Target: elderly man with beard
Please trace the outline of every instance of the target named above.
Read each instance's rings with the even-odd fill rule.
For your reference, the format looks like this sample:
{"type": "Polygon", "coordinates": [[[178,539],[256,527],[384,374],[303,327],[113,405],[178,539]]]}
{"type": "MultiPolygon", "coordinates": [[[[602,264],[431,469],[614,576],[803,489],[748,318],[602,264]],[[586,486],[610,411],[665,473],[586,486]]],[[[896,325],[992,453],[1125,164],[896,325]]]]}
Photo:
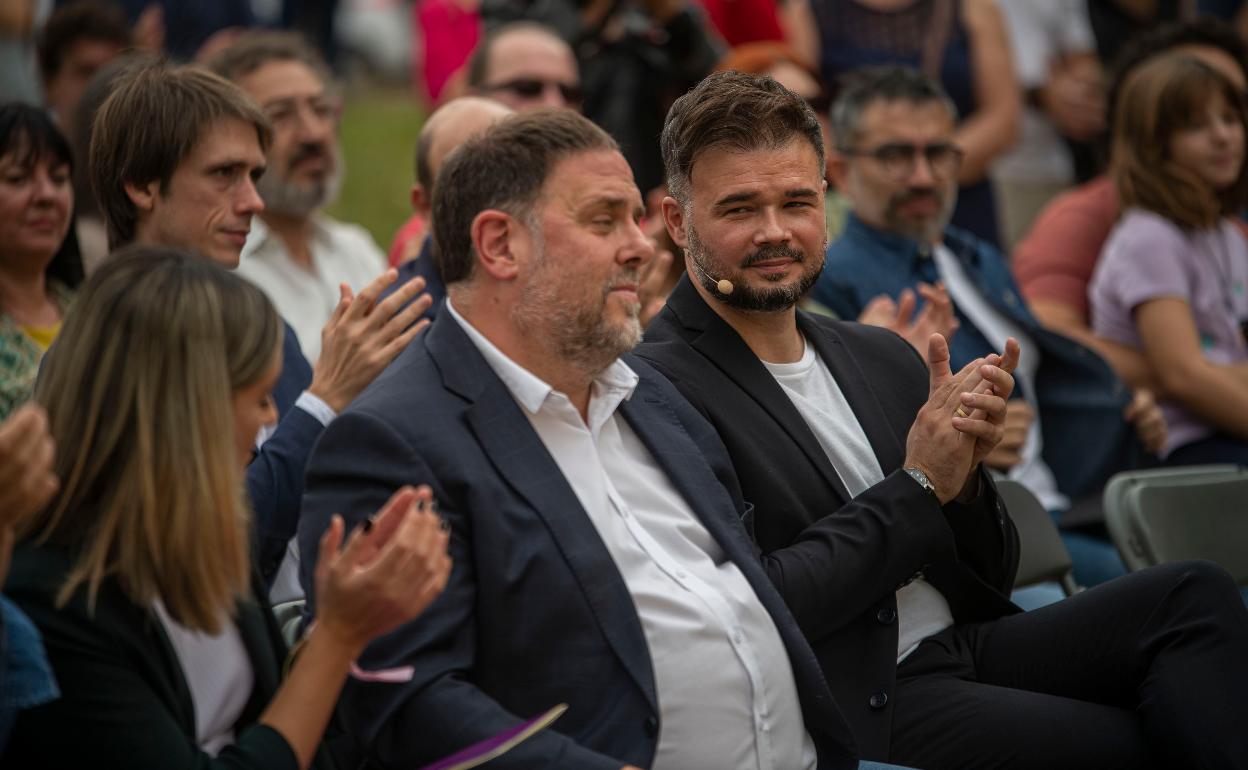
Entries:
{"type": "MultiPolygon", "coordinates": [[[[456,564],[444,593],[420,619],[368,647],[340,702],[342,767],[413,768],[513,727],[561,702],[570,708],[553,726],[490,763],[496,768],[703,770],[849,770],[856,767],[852,740],[803,637],[747,537],[748,512],[723,447],[709,426],[664,378],[628,352],[641,337],[639,279],[655,251],[639,225],[643,202],[623,155],[608,134],[569,110],[517,114],[503,119],[447,157],[434,192],[435,253],[449,296],[433,324],[327,430],[309,462],[300,544],[307,551],[335,511],[358,523],[372,500],[408,483],[428,483],[452,532],[450,550],[456,564]]],[[[937,374],[948,411],[973,383],[943,370],[937,374]]],[[[308,559],[302,577],[314,604],[314,576],[308,559]]],[[[958,457],[957,440],[943,444],[945,454],[958,457]]]]}
{"type": "Polygon", "coordinates": [[[946,401],[927,382],[948,369],[948,348],[938,334],[929,341],[928,372],[909,344],[887,330],[797,312],[794,305],[820,274],[823,261],[823,146],[815,116],[801,99],[766,77],[724,73],[711,76],[672,106],[661,140],[671,197],[664,201],[665,220],[675,242],[685,249],[688,274],[649,329],[639,354],[666,375],[719,432],[753,511],[747,522],[769,564],[768,571],[810,641],[863,756],[927,768],[992,768],[1244,767],[1246,742],[1238,724],[1247,676],[1248,618],[1229,575],[1208,563],[1185,563],[1139,572],[1034,612],[1020,613],[1008,602],[1019,552],[1013,527],[980,463],[1000,437],[1020,348],[1009,339],[1004,354],[970,362],[990,384],[946,401]]]}
{"type": "Polygon", "coordinates": [[[254,219],[237,272],[260,287],[273,302],[280,314],[293,326],[306,357],[314,363],[320,354],[321,330],[337,306],[342,283],[357,293],[386,268],[386,256],[368,233],[360,226],[334,220],[321,211],[336,198],[344,174],[338,137],[339,105],[325,61],[295,33],[270,31],[251,31],[213,58],[209,68],[241,87],[257,104],[272,124],[273,141],[268,154],[268,168],[256,186],[265,207],[254,219]]]}

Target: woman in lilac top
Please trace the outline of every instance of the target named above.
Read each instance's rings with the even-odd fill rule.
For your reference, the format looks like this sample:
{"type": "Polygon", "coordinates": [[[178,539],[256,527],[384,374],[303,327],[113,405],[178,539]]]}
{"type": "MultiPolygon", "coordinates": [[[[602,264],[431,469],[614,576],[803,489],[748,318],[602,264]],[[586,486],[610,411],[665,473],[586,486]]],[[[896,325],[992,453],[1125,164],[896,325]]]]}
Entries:
{"type": "Polygon", "coordinates": [[[1248,462],[1248,351],[1244,331],[1248,316],[1248,243],[1229,219],[1248,202],[1248,183],[1243,162],[1248,114],[1243,97],[1225,77],[1198,60],[1177,53],[1165,55],[1139,68],[1125,83],[1116,107],[1112,174],[1125,212],[1106,244],[1089,290],[1093,331],[1101,337],[1142,351],[1162,388],[1169,435],[1163,454],[1169,463],[1248,462]]]}

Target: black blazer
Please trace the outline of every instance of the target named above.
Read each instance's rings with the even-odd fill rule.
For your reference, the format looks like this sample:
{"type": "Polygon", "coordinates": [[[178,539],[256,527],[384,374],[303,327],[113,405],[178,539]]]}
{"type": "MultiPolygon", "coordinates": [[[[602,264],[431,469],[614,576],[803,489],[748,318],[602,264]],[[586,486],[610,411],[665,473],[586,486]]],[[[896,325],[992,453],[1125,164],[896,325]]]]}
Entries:
{"type": "Polygon", "coordinates": [[[852,726],[862,756],[882,761],[888,757],[897,646],[895,590],[920,571],[948,600],[957,623],[985,620],[1018,611],[1007,599],[1018,564],[1017,534],[986,473],[981,473],[981,499],[965,506],[952,503],[943,507],[901,470],[905,455],[905,436],[928,394],[928,369],[908,343],[889,331],[798,312],[798,326],[831,371],[864,430],[886,478],[852,500],[819,443],[788,396],[736,332],[710,308],[684,277],[647,331],[638,353],[662,372],[715,427],[727,447],[746,499],[754,505],[753,535],[766,557],[765,566],[814,648],[839,706],[852,726]]]}
{"type": "MultiPolygon", "coordinates": [[[[417,620],[374,642],[359,660],[363,669],[410,671],[411,680],[392,683],[349,680],[340,702],[340,716],[369,767],[414,768],[502,731],[563,701],[571,707],[553,726],[492,763],[490,767],[614,770],[627,763],[650,766],[661,727],[648,645],[629,590],[591,520],[519,406],[452,316],[444,312],[327,428],[309,463],[300,539],[304,586],[312,602],[312,554],[331,514],[342,512],[349,528],[374,511],[402,484],[429,484],[452,529],[450,549],[455,564],[444,592],[417,620]]],[[[622,414],[725,553],[739,567],[775,623],[790,660],[806,725],[819,753],[819,768],[855,768],[850,730],[835,707],[811,649],[763,570],[741,522],[745,510],[727,454],[712,428],[667,381],[640,360],[625,358],[641,379],[632,396],[619,407],[622,414]]]]}
{"type": "MultiPolygon", "coordinates": [[[[297,769],[297,760],[287,741],[275,730],[255,723],[275,693],[286,650],[271,613],[261,608],[259,596],[239,604],[236,622],[255,676],[252,694],[236,727],[236,742],[213,759],[197,747],[194,708],[179,660],[160,622],[150,610],[133,604],[111,579],[101,586],[94,613],[88,613],[85,590],[79,590],[63,609],[54,607],[55,596],[72,566],[68,553],[55,547],[18,547],[4,592],[34,621],[40,631],[61,693],[60,699],[20,713],[0,767],[9,768],[120,770],[297,769]]],[[[314,768],[331,767],[319,756],[314,768]]]]}

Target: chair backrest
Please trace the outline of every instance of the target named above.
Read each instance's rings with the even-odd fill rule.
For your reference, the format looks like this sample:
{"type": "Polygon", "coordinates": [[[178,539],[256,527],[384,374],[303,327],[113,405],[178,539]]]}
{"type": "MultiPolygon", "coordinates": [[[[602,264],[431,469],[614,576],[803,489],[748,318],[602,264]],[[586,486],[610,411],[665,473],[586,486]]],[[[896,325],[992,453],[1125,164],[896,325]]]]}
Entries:
{"type": "Polygon", "coordinates": [[[1050,514],[1029,490],[1017,482],[1009,480],[997,480],[996,484],[998,492],[1018,532],[1021,550],[1019,566],[1015,582],[1016,589],[1044,582],[1060,582],[1067,595],[1077,589],[1072,576],[1072,561],[1050,514]]]}
{"type": "Polygon", "coordinates": [[[1117,474],[1107,485],[1104,493],[1106,526],[1128,569],[1132,570],[1163,563],[1193,558],[1209,559],[1226,568],[1240,585],[1248,585],[1248,469],[1230,465],[1210,465],[1185,468],[1133,471],[1117,474]]]}

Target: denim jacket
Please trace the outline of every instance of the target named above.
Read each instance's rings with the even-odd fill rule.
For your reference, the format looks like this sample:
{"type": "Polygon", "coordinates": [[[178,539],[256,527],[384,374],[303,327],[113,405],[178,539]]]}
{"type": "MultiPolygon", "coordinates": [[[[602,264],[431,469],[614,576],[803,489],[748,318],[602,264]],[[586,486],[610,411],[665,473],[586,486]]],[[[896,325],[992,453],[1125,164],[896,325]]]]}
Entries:
{"type": "Polygon", "coordinates": [[[2,755],[18,711],[40,705],[59,697],[59,692],[38,631],[30,620],[10,601],[0,595],[0,755],[2,755]]]}
{"type": "MultiPolygon", "coordinates": [[[[1130,399],[1130,391],[1098,354],[1073,340],[1042,327],[1026,305],[1004,258],[993,246],[964,231],[949,226],[943,243],[960,261],[968,277],[993,308],[1019,326],[1035,343],[1042,356],[1036,375],[1036,397],[1045,434],[1043,458],[1055,475],[1060,491],[1073,498],[1095,492],[1111,473],[1140,464],[1141,450],[1122,414],[1130,399]]],[[[870,227],[851,213],[841,237],[828,247],[826,264],[811,297],[846,319],[855,319],[875,295],[885,294],[896,299],[903,289],[938,280],[935,263],[924,251],[930,248],[909,238],[870,227]]],[[[992,352],[986,338],[960,310],[955,308],[960,325],[949,348],[954,371],[977,357],[992,352]]]]}

